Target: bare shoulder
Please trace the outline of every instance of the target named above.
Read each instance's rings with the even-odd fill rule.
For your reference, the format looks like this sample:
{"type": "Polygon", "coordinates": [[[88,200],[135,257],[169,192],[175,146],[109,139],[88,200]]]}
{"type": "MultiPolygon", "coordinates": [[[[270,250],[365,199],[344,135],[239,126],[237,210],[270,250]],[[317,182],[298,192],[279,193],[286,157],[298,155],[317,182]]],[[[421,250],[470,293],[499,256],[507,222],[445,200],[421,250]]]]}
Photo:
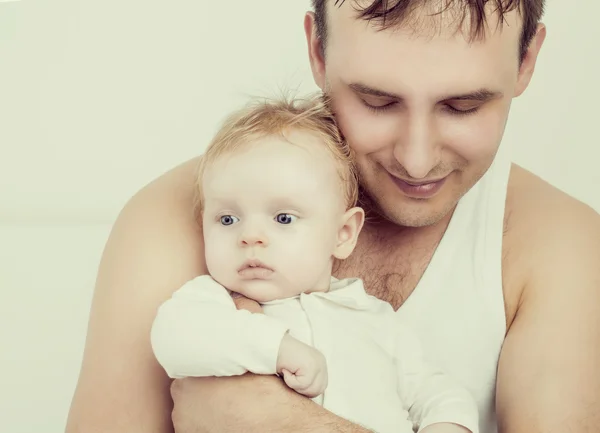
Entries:
{"type": "Polygon", "coordinates": [[[171,403],[169,391],[170,382],[154,358],[149,339],[151,326],[158,306],[185,282],[205,270],[200,229],[194,218],[193,203],[197,158],[172,169],[143,188],[126,204],[117,219],[105,247],[99,268],[92,305],[82,367],[69,415],[67,429],[68,433],[109,431],[114,432],[171,432],[171,403]]]}
{"type": "MultiPolygon", "coordinates": [[[[525,295],[528,281],[555,266],[564,259],[562,255],[569,255],[574,259],[579,256],[585,256],[590,253],[589,248],[594,246],[592,239],[600,239],[600,215],[589,206],[560,190],[524,168],[513,163],[508,190],[505,217],[505,230],[503,250],[503,275],[508,324],[512,322],[525,295]]],[[[561,267],[549,270],[557,273],[561,267]]]]}
{"type": "MultiPolygon", "coordinates": [[[[549,247],[559,245],[568,238],[581,236],[588,237],[598,232],[600,228],[600,216],[594,209],[553,186],[539,177],[517,165],[513,165],[511,173],[508,191],[505,220],[505,245],[508,257],[512,251],[520,250],[528,253],[549,247]]],[[[534,258],[543,256],[536,254],[534,258]]]]}
{"type": "MultiPolygon", "coordinates": [[[[193,210],[193,203],[196,187],[196,173],[200,158],[198,157],[173,168],[157,178],[135,194],[123,208],[114,225],[103,255],[96,291],[114,290],[114,284],[105,287],[103,277],[114,277],[115,267],[122,266],[121,259],[126,256],[125,270],[137,266],[144,266],[146,274],[164,272],[164,277],[169,279],[168,284],[183,282],[204,268],[201,229],[195,218],[193,210]]],[[[162,297],[169,294],[169,287],[164,287],[165,293],[158,295],[162,297]]],[[[151,279],[156,280],[157,275],[153,275],[151,279]]]]}
{"type": "MultiPolygon", "coordinates": [[[[196,178],[197,168],[202,157],[196,157],[170,169],[145,186],[132,197],[123,209],[120,218],[130,214],[140,212],[144,213],[149,210],[167,210],[164,205],[168,203],[174,205],[183,204],[187,211],[194,193],[196,178]]],[[[164,215],[169,214],[174,215],[166,211],[164,215]]]]}

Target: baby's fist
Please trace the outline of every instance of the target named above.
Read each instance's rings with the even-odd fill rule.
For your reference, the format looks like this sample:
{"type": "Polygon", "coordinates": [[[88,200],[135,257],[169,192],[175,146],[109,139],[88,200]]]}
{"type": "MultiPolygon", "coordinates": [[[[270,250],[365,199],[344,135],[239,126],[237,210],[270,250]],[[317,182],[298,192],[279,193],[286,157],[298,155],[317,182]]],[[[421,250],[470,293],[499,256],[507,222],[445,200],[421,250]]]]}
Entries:
{"type": "Polygon", "coordinates": [[[321,352],[316,349],[301,342],[287,334],[286,334],[281,343],[277,364],[277,371],[283,374],[284,381],[289,387],[299,393],[311,398],[315,397],[322,394],[326,388],[328,383],[328,375],[326,361],[321,352]]]}

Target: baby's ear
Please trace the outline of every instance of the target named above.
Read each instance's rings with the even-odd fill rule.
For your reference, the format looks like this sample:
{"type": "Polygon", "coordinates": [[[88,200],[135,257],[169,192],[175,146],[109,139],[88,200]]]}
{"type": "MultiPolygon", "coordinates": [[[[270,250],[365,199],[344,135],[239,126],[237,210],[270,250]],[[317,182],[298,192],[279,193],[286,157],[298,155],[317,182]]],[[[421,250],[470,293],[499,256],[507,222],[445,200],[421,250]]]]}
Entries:
{"type": "Polygon", "coordinates": [[[338,231],[337,242],[333,256],[338,259],[343,260],[350,256],[356,245],[359,234],[364,224],[365,214],[363,209],[359,207],[354,207],[345,212],[342,218],[341,225],[338,231]]]}

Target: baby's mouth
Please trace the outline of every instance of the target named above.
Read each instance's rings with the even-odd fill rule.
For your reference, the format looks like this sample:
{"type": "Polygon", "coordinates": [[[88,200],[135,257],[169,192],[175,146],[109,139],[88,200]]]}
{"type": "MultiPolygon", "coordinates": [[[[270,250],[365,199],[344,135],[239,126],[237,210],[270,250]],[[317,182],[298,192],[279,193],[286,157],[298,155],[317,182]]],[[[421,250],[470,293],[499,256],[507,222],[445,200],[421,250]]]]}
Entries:
{"type": "Polygon", "coordinates": [[[252,280],[253,279],[266,279],[270,277],[274,272],[274,270],[259,260],[257,259],[249,259],[244,262],[242,266],[238,270],[238,274],[244,279],[252,280]]]}

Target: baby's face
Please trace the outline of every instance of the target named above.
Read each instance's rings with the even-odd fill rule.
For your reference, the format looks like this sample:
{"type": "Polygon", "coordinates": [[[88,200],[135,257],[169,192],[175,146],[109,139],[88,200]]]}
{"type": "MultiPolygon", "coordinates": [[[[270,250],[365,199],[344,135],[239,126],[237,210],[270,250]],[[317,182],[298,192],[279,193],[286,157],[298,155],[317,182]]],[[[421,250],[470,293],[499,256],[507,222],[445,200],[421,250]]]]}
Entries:
{"type": "Polygon", "coordinates": [[[317,137],[308,132],[298,131],[288,134],[291,143],[280,137],[258,138],[237,153],[221,156],[206,171],[203,178],[204,207],[203,222],[206,261],[209,273],[226,288],[261,302],[293,296],[303,292],[328,289],[334,252],[345,211],[341,182],[334,160],[317,137]]]}

